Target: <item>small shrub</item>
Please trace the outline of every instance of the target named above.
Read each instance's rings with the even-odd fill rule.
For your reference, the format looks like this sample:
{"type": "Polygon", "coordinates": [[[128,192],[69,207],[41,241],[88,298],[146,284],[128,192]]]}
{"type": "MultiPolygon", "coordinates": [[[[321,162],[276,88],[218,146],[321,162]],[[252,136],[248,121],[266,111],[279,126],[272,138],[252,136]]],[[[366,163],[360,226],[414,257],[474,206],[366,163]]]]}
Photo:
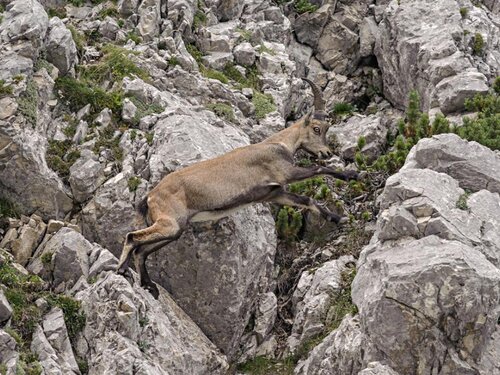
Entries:
{"type": "Polygon", "coordinates": [[[80,6],[84,5],[85,1],[86,0],[68,0],[69,3],[77,7],[81,7],[80,6]]]}
{"type": "Polygon", "coordinates": [[[128,187],[130,192],[135,192],[140,185],[141,184],[141,180],[139,177],[135,176],[128,178],[128,187]]]}
{"type": "Polygon", "coordinates": [[[146,133],[145,136],[146,140],[149,146],[150,144],[150,147],[153,143],[154,137],[154,132],[150,132],[152,133],[146,133]]]}
{"type": "Polygon", "coordinates": [[[210,79],[214,79],[218,80],[223,83],[226,84],[229,82],[228,78],[225,76],[223,72],[218,71],[211,68],[207,68],[202,65],[200,68],[200,70],[203,76],[210,79]]]}
{"type": "Polygon", "coordinates": [[[81,81],[70,77],[59,77],[56,81],[56,89],[60,98],[65,101],[71,110],[76,112],[87,104],[91,104],[92,113],[98,113],[107,108],[111,109],[114,114],[120,114],[123,103],[123,94],[120,92],[108,92],[85,81],[81,81]]]}
{"type": "Polygon", "coordinates": [[[235,115],[233,109],[230,105],[223,103],[211,103],[206,105],[206,108],[210,110],[216,114],[218,116],[223,118],[228,121],[233,122],[236,120],[235,115]]]}
{"type": "Polygon", "coordinates": [[[168,65],[171,66],[175,66],[180,65],[179,59],[175,56],[172,56],[168,61],[168,65]]]}
{"type": "Polygon", "coordinates": [[[98,14],[99,19],[103,19],[109,16],[109,17],[114,18],[119,18],[119,14],[117,8],[113,6],[111,6],[101,10],[98,14]]]}
{"type": "Polygon", "coordinates": [[[287,206],[285,206],[279,210],[276,221],[276,225],[278,236],[285,241],[289,243],[296,241],[298,239],[298,235],[302,227],[302,223],[303,219],[302,214],[297,210],[287,206]]]}
{"type": "Polygon", "coordinates": [[[131,122],[133,126],[138,126],[142,118],[154,114],[158,114],[164,112],[164,107],[155,103],[146,103],[138,98],[133,96],[129,96],[129,98],[136,107],[137,109],[133,119],[132,118],[131,122]]]}
{"type": "Polygon", "coordinates": [[[319,7],[317,5],[311,4],[309,0],[295,0],[294,3],[294,7],[297,13],[301,14],[303,13],[316,11],[319,7]]]}
{"type": "Polygon", "coordinates": [[[203,53],[193,44],[186,44],[185,46],[188,52],[189,53],[190,53],[194,60],[200,65],[202,62],[203,53]]]}
{"type": "Polygon", "coordinates": [[[456,208],[459,208],[457,209],[468,211],[469,209],[467,202],[469,195],[470,197],[470,192],[468,192],[466,191],[465,193],[461,195],[456,203],[456,208]]]}
{"type": "Polygon", "coordinates": [[[132,61],[130,57],[136,54],[135,52],[109,44],[102,48],[104,55],[102,61],[97,64],[91,65],[82,69],[81,74],[81,78],[85,79],[91,82],[101,83],[108,79],[114,81],[120,81],[125,77],[134,75],[145,80],[149,79],[149,75],[145,70],[140,68],[132,61]]]}
{"type": "Polygon", "coordinates": [[[26,91],[21,94],[18,100],[18,109],[19,113],[23,115],[29,125],[30,124],[33,128],[37,125],[38,99],[38,92],[37,87],[33,79],[29,79],[27,83],[26,91]]]}
{"type": "Polygon", "coordinates": [[[274,49],[266,47],[264,44],[260,44],[259,48],[258,46],[258,51],[260,54],[265,53],[269,54],[270,55],[276,55],[276,53],[274,49]]]}
{"type": "Polygon", "coordinates": [[[131,40],[136,44],[140,44],[142,42],[142,38],[135,32],[133,31],[131,31],[127,33],[127,38],[131,40]]]}
{"type": "Polygon", "coordinates": [[[13,93],[13,89],[11,85],[6,85],[4,80],[0,80],[0,98],[4,97],[5,96],[12,95],[13,93]]]}
{"type": "Polygon", "coordinates": [[[194,16],[193,21],[193,25],[192,23],[193,29],[196,29],[206,24],[208,19],[207,18],[206,14],[200,9],[197,9],[194,16]]]}
{"type": "Polygon", "coordinates": [[[61,141],[53,140],[49,140],[49,146],[46,152],[45,158],[46,156],[47,165],[59,175],[66,183],[70,173],[70,168],[76,161],[80,156],[80,152],[75,148],[70,140],[61,141]]]}
{"type": "Polygon", "coordinates": [[[296,363],[294,362],[288,357],[282,360],[273,359],[267,358],[263,356],[258,356],[237,366],[237,371],[245,374],[258,375],[292,375],[296,363]]]}
{"type": "Polygon", "coordinates": [[[82,331],[85,326],[86,320],[85,314],[81,310],[81,303],[71,297],[63,295],[50,295],[47,299],[52,306],[56,306],[62,309],[64,315],[64,319],[70,340],[73,344],[75,340],[78,333],[82,331]]]}
{"type": "Polygon", "coordinates": [[[76,357],[77,364],[80,371],[82,375],[87,375],[89,371],[89,368],[88,361],[79,357],[76,357]]]}
{"type": "Polygon", "coordinates": [[[139,348],[141,352],[146,353],[150,346],[151,345],[147,342],[142,340],[137,342],[138,348],[139,348]]]}
{"type": "Polygon", "coordinates": [[[459,11],[460,11],[460,14],[462,18],[466,18],[468,13],[468,9],[465,7],[461,7],[459,11]]]}
{"type": "Polygon", "coordinates": [[[11,202],[5,198],[0,197],[0,218],[6,217],[18,217],[19,215],[18,210],[15,205],[15,204],[11,202]]]}
{"type": "Polygon", "coordinates": [[[236,33],[237,31],[240,35],[240,37],[243,41],[250,42],[252,38],[252,33],[251,31],[239,28],[236,28],[236,33]]]}
{"type": "Polygon", "coordinates": [[[86,44],[86,40],[84,34],[83,34],[78,31],[71,25],[69,25],[68,28],[70,31],[72,35],[72,37],[74,41],[78,52],[80,56],[83,54],[83,50],[86,44]]]}
{"type": "Polygon", "coordinates": [[[42,255],[40,259],[41,259],[43,265],[46,267],[50,266],[52,262],[53,254],[52,252],[47,252],[42,255]]]}
{"type": "Polygon", "coordinates": [[[50,18],[55,17],[62,19],[66,18],[67,14],[66,13],[66,9],[63,7],[58,7],[56,8],[49,8],[47,12],[50,18]]]}
{"type": "Polygon", "coordinates": [[[349,116],[358,109],[353,105],[349,103],[341,102],[337,102],[339,103],[335,103],[332,109],[331,113],[336,117],[344,117],[349,116]]]}
{"type": "Polygon", "coordinates": [[[255,90],[254,89],[252,100],[252,102],[255,108],[255,116],[257,120],[265,118],[267,114],[275,111],[276,107],[274,103],[274,100],[270,94],[263,94],[255,90]]]}
{"type": "Polygon", "coordinates": [[[476,55],[482,55],[483,53],[484,43],[484,39],[482,35],[483,34],[477,33],[474,35],[473,46],[473,54],[476,55]]]}

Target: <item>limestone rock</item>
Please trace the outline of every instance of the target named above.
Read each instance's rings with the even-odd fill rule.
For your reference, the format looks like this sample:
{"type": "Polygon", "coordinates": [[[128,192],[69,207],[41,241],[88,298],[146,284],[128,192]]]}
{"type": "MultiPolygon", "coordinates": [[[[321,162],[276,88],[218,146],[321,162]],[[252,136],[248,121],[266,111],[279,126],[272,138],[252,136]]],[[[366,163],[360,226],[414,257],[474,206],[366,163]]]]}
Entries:
{"type": "Polygon", "coordinates": [[[104,182],[104,168],[99,162],[91,158],[86,158],[80,157],[71,167],[69,181],[72,191],[74,197],[77,202],[84,202],[90,198],[98,187],[104,182]]]}
{"type": "Polygon", "coordinates": [[[46,43],[47,53],[47,60],[57,67],[62,75],[69,73],[78,62],[76,46],[70,31],[58,17],[53,17],[50,21],[48,34],[46,43]]]}
{"type": "Polygon", "coordinates": [[[28,40],[32,42],[34,47],[37,48],[41,46],[46,35],[49,23],[48,16],[44,9],[38,1],[34,0],[16,0],[11,2],[7,8],[2,22],[0,25],[0,35],[3,40],[9,42],[13,42],[19,40],[28,40]]]}
{"type": "Polygon", "coordinates": [[[80,374],[73,352],[66,327],[62,310],[59,308],[54,308],[44,317],[42,327],[38,326],[35,331],[33,340],[31,346],[31,350],[38,355],[39,360],[46,373],[80,374]]]}
{"type": "Polygon", "coordinates": [[[365,117],[361,117],[354,115],[338,126],[330,127],[329,134],[334,134],[340,144],[340,148],[341,156],[347,160],[354,160],[355,153],[357,152],[358,141],[360,137],[364,137],[366,142],[361,152],[369,160],[374,160],[381,153],[386,142],[387,129],[379,115],[372,115],[365,117]]]}
{"type": "Polygon", "coordinates": [[[77,294],[76,298],[80,300],[87,319],[86,327],[79,345],[80,350],[79,355],[88,359],[90,373],[100,374],[109,373],[123,374],[132,372],[136,369],[143,374],[181,375],[186,374],[225,374],[228,369],[227,361],[190,319],[174,302],[161,287],[158,302],[146,291],[138,286],[132,287],[124,278],[113,273],[107,273],[103,278],[77,294]],[[85,342],[95,344],[87,346],[85,342]]]}
{"type": "Polygon", "coordinates": [[[335,374],[356,375],[364,368],[363,362],[370,354],[370,345],[367,339],[361,330],[358,318],[356,317],[346,316],[342,321],[339,327],[328,335],[322,342],[311,351],[306,360],[299,362],[294,371],[294,375],[322,375],[335,374]]]}
{"type": "Polygon", "coordinates": [[[465,99],[487,91],[486,79],[497,74],[500,63],[500,56],[498,52],[500,29],[481,8],[472,7],[471,14],[472,22],[462,20],[458,4],[452,0],[445,0],[438,3],[430,3],[412,0],[399,4],[391,1],[384,9],[382,19],[379,24],[374,51],[383,74],[385,96],[397,107],[404,107],[410,90],[415,89],[419,92],[424,109],[439,107],[445,113],[463,110],[463,104],[465,99]],[[485,51],[481,52],[486,58],[487,63],[478,64],[472,56],[473,52],[462,45],[465,31],[474,34],[478,32],[491,42],[491,46],[485,46],[485,51]],[[421,28],[424,23],[427,27],[421,28]]]}
{"type": "Polygon", "coordinates": [[[4,294],[3,290],[0,290],[0,324],[2,324],[7,321],[11,317],[12,313],[12,308],[9,303],[4,294]]]}
{"type": "Polygon", "coordinates": [[[0,350],[0,362],[6,366],[7,374],[14,374],[16,373],[19,356],[15,339],[6,332],[0,328],[0,348],[3,350],[0,350]]]}
{"type": "Polygon", "coordinates": [[[450,370],[462,367],[471,369],[470,365],[480,358],[487,338],[495,328],[500,288],[500,271],[487,261],[481,253],[473,248],[457,241],[442,240],[433,235],[393,247],[388,251],[377,251],[369,255],[360,268],[354,281],[352,293],[354,303],[358,306],[363,330],[368,333],[376,348],[387,359],[387,363],[395,370],[401,373],[414,373],[417,367],[425,371],[440,365],[446,373],[454,373],[450,370]],[[415,340],[424,344],[418,346],[414,345],[415,340]],[[437,298],[441,303],[435,304],[437,298]],[[453,346],[447,341],[452,340],[453,346]]]}
{"type": "Polygon", "coordinates": [[[15,258],[16,262],[24,266],[27,264],[33,253],[42,240],[46,229],[46,225],[39,216],[33,215],[33,218],[30,219],[28,225],[23,226],[19,233],[19,237],[10,243],[10,247],[15,258]]]}
{"type": "Polygon", "coordinates": [[[288,345],[292,353],[302,344],[322,332],[325,326],[325,318],[332,303],[334,303],[335,294],[341,290],[342,276],[342,272],[347,269],[347,264],[356,262],[352,256],[343,256],[338,259],[330,261],[325,263],[313,273],[306,271],[302,274],[296,291],[293,296],[294,318],[291,336],[288,339],[288,345]]]}
{"type": "Polygon", "coordinates": [[[235,60],[238,64],[245,66],[252,66],[254,63],[256,58],[256,54],[254,49],[252,45],[247,42],[239,44],[234,48],[233,52],[235,60]]]}
{"type": "Polygon", "coordinates": [[[369,362],[368,367],[358,373],[358,375],[399,375],[396,372],[386,365],[382,364],[379,362],[369,362]]]}
{"type": "Polygon", "coordinates": [[[499,155],[489,149],[474,142],[468,142],[453,134],[443,134],[426,139],[421,140],[411,151],[407,158],[407,163],[405,168],[427,168],[446,173],[451,176],[459,182],[461,187],[473,191],[477,191],[483,189],[500,193],[500,159],[499,155]]]}
{"type": "Polygon", "coordinates": [[[88,277],[89,271],[89,261],[88,256],[92,249],[92,245],[79,233],[69,228],[62,228],[49,239],[46,243],[41,253],[39,258],[37,258],[30,264],[28,268],[33,271],[40,271],[41,257],[45,254],[52,254],[49,267],[50,273],[50,280],[54,289],[60,292],[70,289],[77,281],[81,276],[88,277]]]}

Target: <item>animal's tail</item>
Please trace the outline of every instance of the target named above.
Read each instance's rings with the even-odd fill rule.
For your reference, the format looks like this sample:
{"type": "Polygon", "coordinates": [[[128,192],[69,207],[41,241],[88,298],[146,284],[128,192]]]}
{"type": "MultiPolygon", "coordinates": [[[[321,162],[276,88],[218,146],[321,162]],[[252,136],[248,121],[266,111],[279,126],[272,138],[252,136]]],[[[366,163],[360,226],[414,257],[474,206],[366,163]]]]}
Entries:
{"type": "Polygon", "coordinates": [[[139,203],[136,208],[139,213],[146,219],[147,217],[148,209],[147,198],[147,194],[139,203]]]}

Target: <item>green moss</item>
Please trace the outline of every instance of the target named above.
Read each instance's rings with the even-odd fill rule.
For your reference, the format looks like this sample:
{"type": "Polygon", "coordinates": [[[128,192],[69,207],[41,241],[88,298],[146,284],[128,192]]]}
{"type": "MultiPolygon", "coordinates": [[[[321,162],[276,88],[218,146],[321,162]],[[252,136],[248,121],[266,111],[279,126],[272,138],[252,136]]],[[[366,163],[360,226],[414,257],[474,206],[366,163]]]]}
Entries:
{"type": "Polygon", "coordinates": [[[128,179],[128,187],[130,192],[135,192],[140,185],[142,180],[138,177],[137,176],[133,176],[128,179]]]}
{"type": "Polygon", "coordinates": [[[294,7],[297,13],[301,14],[303,13],[316,11],[319,7],[317,5],[311,4],[309,0],[295,0],[294,3],[294,7]]]}
{"type": "Polygon", "coordinates": [[[254,90],[253,96],[252,98],[252,102],[255,108],[255,117],[259,120],[265,118],[267,114],[275,111],[276,109],[273,98],[270,94],[263,94],[259,92],[254,90]]]}
{"type": "Polygon", "coordinates": [[[121,163],[123,160],[123,151],[119,145],[120,141],[120,137],[114,137],[114,128],[110,126],[102,132],[95,144],[93,151],[97,154],[99,154],[101,150],[106,149],[110,149],[112,153],[114,159],[117,163],[121,163]]]}
{"type": "Polygon", "coordinates": [[[68,0],[68,4],[69,3],[77,7],[79,7],[85,4],[85,0],[68,0]]]}
{"type": "Polygon", "coordinates": [[[230,105],[223,103],[211,103],[206,105],[206,108],[210,110],[216,114],[218,116],[223,118],[228,121],[233,122],[236,120],[235,115],[233,109],[230,105]]]}
{"type": "Polygon", "coordinates": [[[482,35],[483,34],[477,33],[474,35],[473,46],[473,54],[476,55],[482,55],[483,53],[484,43],[484,39],[482,35]]]}
{"type": "Polygon", "coordinates": [[[87,375],[89,371],[89,367],[88,362],[86,359],[84,359],[77,357],[76,359],[78,367],[82,375],[87,375]]]}
{"type": "Polygon", "coordinates": [[[460,11],[460,14],[462,18],[466,18],[468,13],[468,9],[465,7],[461,7],[459,11],[460,11]]]}
{"type": "Polygon", "coordinates": [[[28,79],[26,89],[20,96],[18,100],[18,112],[23,115],[29,125],[30,124],[34,128],[37,123],[38,101],[38,92],[36,84],[33,79],[28,79]]]}

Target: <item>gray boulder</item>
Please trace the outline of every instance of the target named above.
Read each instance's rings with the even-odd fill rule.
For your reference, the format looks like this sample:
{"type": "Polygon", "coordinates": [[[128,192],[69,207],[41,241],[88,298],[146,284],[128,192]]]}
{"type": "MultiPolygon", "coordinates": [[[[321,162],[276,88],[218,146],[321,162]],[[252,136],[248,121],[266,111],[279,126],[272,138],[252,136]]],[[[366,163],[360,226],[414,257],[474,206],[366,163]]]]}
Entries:
{"type": "Polygon", "coordinates": [[[482,189],[486,189],[492,192],[500,193],[500,156],[491,150],[475,142],[468,142],[453,134],[443,134],[421,140],[411,151],[408,156],[404,169],[423,168],[428,168],[440,172],[446,173],[458,181],[461,187],[474,192],[482,189]]]}
{"type": "Polygon", "coordinates": [[[144,0],[140,2],[137,12],[139,18],[139,22],[137,26],[137,30],[140,36],[146,41],[151,41],[155,37],[159,36],[161,15],[160,14],[160,0],[144,0]]]}
{"type": "Polygon", "coordinates": [[[46,373],[75,374],[80,374],[80,372],[72,349],[65,323],[63,312],[60,308],[54,308],[44,317],[42,325],[37,327],[34,333],[31,345],[31,350],[37,354],[41,365],[46,373]]]}
{"type": "Polygon", "coordinates": [[[356,115],[351,117],[337,126],[330,127],[328,134],[335,135],[340,145],[340,152],[342,157],[347,160],[353,160],[357,150],[359,137],[364,137],[366,142],[361,152],[369,160],[374,160],[382,152],[386,142],[387,128],[379,115],[370,115],[366,117],[361,117],[356,115]]]}
{"type": "Polygon", "coordinates": [[[347,268],[347,263],[354,263],[355,259],[351,256],[343,256],[338,259],[327,262],[313,272],[306,271],[302,274],[295,292],[293,296],[294,316],[292,332],[288,339],[288,349],[293,352],[308,340],[320,334],[324,330],[325,326],[326,317],[331,306],[335,301],[335,294],[341,291],[342,285],[342,274],[347,268]]]}
{"type": "Polygon", "coordinates": [[[7,321],[11,317],[12,313],[12,308],[9,303],[4,294],[3,290],[0,290],[0,324],[2,324],[7,321]]]}
{"type": "Polygon", "coordinates": [[[49,279],[55,291],[61,292],[68,290],[76,283],[81,276],[87,278],[89,274],[89,261],[88,257],[93,247],[81,234],[69,228],[62,228],[46,242],[38,257],[32,261],[28,267],[29,270],[42,276],[49,279]],[[41,261],[44,256],[50,259],[49,263],[41,261]]]}
{"type": "Polygon", "coordinates": [[[46,35],[49,23],[48,15],[40,3],[35,0],[16,0],[11,2],[7,8],[0,26],[0,37],[6,42],[14,42],[20,40],[30,40],[35,48],[41,47],[46,35]]]}
{"type": "Polygon", "coordinates": [[[175,303],[161,287],[158,302],[146,291],[139,287],[133,287],[124,278],[113,273],[107,273],[96,282],[77,294],[76,298],[81,301],[86,317],[86,326],[77,345],[79,356],[87,358],[90,374],[123,374],[130,373],[171,375],[196,374],[226,374],[228,367],[227,361],[191,320],[175,303]]]}
{"type": "Polygon", "coordinates": [[[10,375],[16,373],[19,357],[19,353],[17,349],[17,345],[15,339],[6,332],[0,328],[0,348],[3,350],[0,350],[0,362],[6,366],[6,373],[10,375]]]}
{"type": "Polygon", "coordinates": [[[77,202],[84,202],[90,198],[98,187],[103,183],[105,179],[103,166],[97,161],[90,157],[88,158],[81,157],[71,166],[70,171],[69,183],[74,197],[77,202]]]}
{"type": "Polygon", "coordinates": [[[370,343],[362,331],[358,317],[346,316],[342,321],[339,327],[328,335],[325,339],[310,352],[306,360],[299,362],[294,371],[294,375],[328,375],[332,374],[355,375],[364,368],[363,362],[370,357],[370,343]]]}
{"type": "Polygon", "coordinates": [[[358,375],[399,375],[395,371],[388,366],[383,364],[379,362],[370,362],[369,364],[368,362],[368,367],[358,373],[358,375]]]}
{"type": "Polygon", "coordinates": [[[462,19],[458,4],[452,0],[429,3],[413,0],[400,3],[390,2],[384,9],[378,29],[374,51],[383,74],[385,96],[397,107],[405,108],[409,91],[415,89],[419,92],[424,109],[439,107],[444,114],[462,110],[465,99],[487,91],[487,78],[495,75],[500,65],[500,54],[498,54],[498,36],[500,32],[497,24],[480,8],[471,7],[471,17],[475,17],[473,23],[462,19]],[[491,42],[491,46],[485,45],[483,53],[486,63],[478,63],[471,50],[464,46],[464,34],[465,30],[473,34],[478,32],[491,42]],[[423,29],[422,24],[429,25],[423,29]]]}
{"type": "Polygon", "coordinates": [[[65,75],[72,71],[75,65],[78,63],[77,50],[70,31],[58,17],[54,17],[50,19],[49,30],[46,42],[47,54],[47,60],[57,67],[62,75],[65,75]]]}
{"type": "Polygon", "coordinates": [[[443,373],[451,374],[460,369],[466,374],[475,374],[472,366],[480,358],[485,345],[496,324],[500,294],[500,271],[495,267],[477,250],[460,242],[444,240],[433,235],[397,246],[392,246],[389,250],[372,252],[362,264],[354,281],[352,293],[354,303],[358,306],[363,331],[369,335],[381,358],[386,358],[389,365],[398,372],[406,374],[416,374],[417,367],[426,373],[437,367],[443,368],[443,373]],[[423,343],[416,347],[415,342],[423,343]]]}
{"type": "Polygon", "coordinates": [[[16,262],[24,266],[28,263],[35,250],[41,242],[46,230],[46,225],[39,216],[33,215],[24,226],[18,230],[18,234],[17,238],[12,240],[8,245],[13,255],[16,262]]]}

